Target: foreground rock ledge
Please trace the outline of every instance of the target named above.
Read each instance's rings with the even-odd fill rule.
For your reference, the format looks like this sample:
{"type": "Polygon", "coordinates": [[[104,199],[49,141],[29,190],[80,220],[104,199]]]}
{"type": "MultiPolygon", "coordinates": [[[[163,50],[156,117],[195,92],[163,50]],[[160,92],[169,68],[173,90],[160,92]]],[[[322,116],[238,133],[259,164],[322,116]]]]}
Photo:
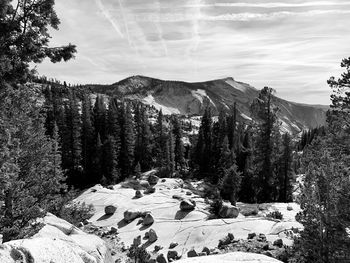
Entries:
{"type": "Polygon", "coordinates": [[[241,252],[234,252],[230,253],[217,255],[212,255],[200,257],[195,257],[184,259],[175,262],[180,263],[211,263],[216,262],[225,263],[229,263],[233,262],[238,263],[282,263],[282,261],[277,260],[273,258],[260,254],[249,253],[241,252]]]}
{"type": "Polygon", "coordinates": [[[12,255],[21,255],[23,262],[47,263],[51,262],[60,263],[108,263],[112,262],[111,254],[104,241],[98,237],[94,235],[87,234],[62,219],[58,218],[52,214],[48,214],[43,220],[45,226],[35,235],[31,238],[11,241],[3,244],[0,248],[0,263],[12,263],[17,262],[10,256],[12,250],[12,255]]]}

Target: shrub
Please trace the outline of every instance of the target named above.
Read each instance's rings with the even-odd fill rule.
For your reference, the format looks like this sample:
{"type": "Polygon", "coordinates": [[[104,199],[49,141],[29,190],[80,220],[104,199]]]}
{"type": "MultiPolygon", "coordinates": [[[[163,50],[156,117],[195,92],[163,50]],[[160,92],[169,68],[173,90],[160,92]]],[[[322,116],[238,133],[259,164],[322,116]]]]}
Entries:
{"type": "Polygon", "coordinates": [[[87,205],[84,203],[79,203],[71,201],[66,205],[62,207],[60,213],[59,212],[59,217],[63,219],[76,226],[81,222],[88,219],[93,215],[94,209],[93,205],[87,205]]]}
{"type": "Polygon", "coordinates": [[[222,207],[223,203],[221,198],[215,198],[210,204],[209,211],[211,214],[209,218],[210,219],[220,218],[219,212],[222,207]]]}
{"type": "Polygon", "coordinates": [[[142,247],[136,246],[133,244],[131,246],[127,255],[129,255],[127,256],[135,261],[133,262],[144,263],[148,263],[150,259],[151,256],[150,255],[145,248],[141,246],[142,247]]]}
{"type": "Polygon", "coordinates": [[[281,212],[277,211],[273,211],[266,215],[266,217],[277,219],[282,220],[283,218],[283,214],[281,212]]]}

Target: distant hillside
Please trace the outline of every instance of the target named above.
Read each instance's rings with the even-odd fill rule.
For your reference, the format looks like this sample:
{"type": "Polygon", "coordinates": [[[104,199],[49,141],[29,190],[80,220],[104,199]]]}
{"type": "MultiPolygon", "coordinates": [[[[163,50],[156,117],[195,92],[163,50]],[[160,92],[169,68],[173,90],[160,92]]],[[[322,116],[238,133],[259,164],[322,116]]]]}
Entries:
{"type": "MultiPolygon", "coordinates": [[[[210,107],[215,116],[222,109],[228,111],[232,110],[234,103],[236,102],[240,116],[248,120],[250,119],[250,105],[254,98],[258,96],[259,91],[248,84],[236,81],[232,78],[228,78],[202,82],[191,83],[179,81],[170,81],[162,80],[141,76],[133,76],[120,81],[111,85],[89,86],[93,92],[117,96],[132,100],[136,100],[162,110],[164,114],[197,115],[201,115],[206,107],[210,107]]],[[[280,109],[278,114],[281,121],[283,129],[295,133],[299,132],[303,129],[313,128],[325,124],[325,114],[328,108],[327,106],[302,104],[288,101],[275,97],[275,103],[280,109]]]]}

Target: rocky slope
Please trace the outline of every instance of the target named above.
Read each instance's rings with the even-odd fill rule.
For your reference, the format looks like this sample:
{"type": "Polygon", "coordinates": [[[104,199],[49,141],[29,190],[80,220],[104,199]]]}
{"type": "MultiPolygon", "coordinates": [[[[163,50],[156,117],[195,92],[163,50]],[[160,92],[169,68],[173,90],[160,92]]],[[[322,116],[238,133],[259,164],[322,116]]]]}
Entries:
{"type": "MultiPolygon", "coordinates": [[[[95,86],[90,86],[93,92],[113,95],[133,100],[141,101],[142,103],[153,106],[158,109],[162,109],[164,114],[197,115],[201,115],[206,107],[210,107],[215,115],[222,109],[228,111],[232,110],[234,103],[237,102],[237,108],[242,118],[250,120],[250,105],[253,99],[257,97],[259,91],[248,84],[236,81],[232,78],[228,78],[203,82],[192,83],[177,81],[167,81],[141,76],[133,76],[111,85],[95,86]]],[[[309,105],[291,102],[275,97],[274,103],[280,110],[278,114],[284,130],[296,133],[302,130],[319,126],[325,124],[325,113],[328,107],[319,105],[309,105]]]]}
{"type": "MultiPolygon", "coordinates": [[[[96,211],[94,215],[89,221],[95,226],[118,229],[118,237],[129,248],[134,242],[145,247],[155,257],[162,255],[169,259],[169,254],[175,258],[187,258],[191,250],[201,252],[206,248],[212,254],[220,253],[218,249],[220,240],[227,239],[227,234],[232,233],[226,245],[231,247],[232,251],[241,251],[238,247],[246,247],[245,241],[256,242],[267,250],[271,250],[270,255],[279,248],[273,245],[277,239],[288,245],[292,244],[293,231],[303,227],[295,221],[295,215],[300,210],[298,205],[293,203],[289,205],[282,203],[265,204],[261,206],[238,203],[239,212],[235,218],[217,219],[209,219],[208,205],[200,192],[205,188],[204,182],[184,182],[180,179],[165,178],[160,180],[153,186],[154,190],[144,190],[140,185],[147,185],[147,181],[133,181],[112,186],[107,188],[97,185],[85,191],[76,201],[94,205],[96,211]],[[278,210],[284,215],[283,221],[275,220],[266,217],[267,212],[278,210]],[[184,210],[183,200],[190,202],[195,201],[195,209],[184,210]],[[117,209],[110,214],[106,214],[105,207],[111,205],[117,209]],[[252,236],[250,241],[246,237],[255,232],[257,236],[252,236]],[[137,193],[135,189],[141,189],[137,193]],[[261,236],[263,240],[258,240],[261,236]]],[[[243,251],[255,251],[249,248],[243,251]]],[[[192,206],[188,202],[185,206],[192,206]]]]}
{"type": "Polygon", "coordinates": [[[11,241],[5,243],[0,246],[0,262],[3,263],[27,262],[46,263],[52,262],[59,263],[109,263],[114,262],[107,246],[105,242],[97,236],[88,234],[61,219],[49,213],[43,220],[44,227],[35,235],[31,238],[11,241]]]}

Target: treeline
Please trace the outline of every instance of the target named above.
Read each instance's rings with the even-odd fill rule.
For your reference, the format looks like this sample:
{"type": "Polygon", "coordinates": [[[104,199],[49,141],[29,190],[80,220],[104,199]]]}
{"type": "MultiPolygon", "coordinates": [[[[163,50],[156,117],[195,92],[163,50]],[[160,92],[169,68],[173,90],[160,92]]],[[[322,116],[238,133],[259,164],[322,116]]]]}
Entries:
{"type": "Polygon", "coordinates": [[[193,171],[197,177],[209,179],[213,183],[218,185],[222,197],[234,203],[238,200],[245,202],[269,202],[273,201],[288,202],[292,201],[292,184],[294,179],[293,164],[293,146],[290,135],[286,133],[281,136],[277,114],[278,109],[273,104],[272,89],[265,87],[260,93],[258,98],[252,104],[252,113],[258,121],[250,124],[238,121],[236,106],[231,114],[227,115],[221,111],[217,122],[213,122],[210,110],[206,110],[203,116],[196,145],[193,149],[191,163],[193,171]]]}
{"type": "Polygon", "coordinates": [[[101,95],[97,96],[93,103],[90,95],[86,92],[80,100],[75,93],[74,88],[68,89],[68,96],[62,96],[61,87],[49,86],[45,91],[45,104],[46,118],[45,125],[48,135],[52,137],[56,125],[58,127],[62,156],[62,166],[67,177],[67,183],[75,187],[81,188],[98,183],[107,184],[114,184],[122,181],[129,176],[136,175],[156,167],[160,167],[160,172],[165,176],[172,176],[174,172],[183,170],[185,166],[184,151],[182,140],[182,131],[181,124],[176,116],[166,118],[159,112],[156,122],[152,124],[148,115],[148,108],[141,103],[137,103],[121,101],[116,98],[106,98],[101,95]]]}
{"type": "Polygon", "coordinates": [[[115,97],[110,98],[99,95],[94,99],[88,92],[76,94],[74,87],[62,89],[61,85],[49,85],[45,92],[46,129],[48,135],[53,137],[56,125],[59,133],[62,156],[62,167],[65,172],[68,184],[79,188],[83,188],[98,183],[106,185],[118,183],[131,176],[139,176],[141,172],[157,168],[161,177],[190,176],[207,180],[219,186],[221,196],[234,204],[238,200],[249,202],[265,202],[274,201],[287,202],[292,200],[293,163],[292,152],[293,147],[289,133],[281,136],[271,88],[264,88],[252,105],[252,111],[258,122],[252,125],[238,119],[236,105],[230,115],[221,110],[218,121],[214,122],[209,107],[205,110],[199,130],[199,134],[191,137],[192,147],[183,144],[183,132],[182,123],[177,116],[165,116],[160,112],[152,123],[149,114],[150,108],[138,102],[122,101],[115,97]]]}

